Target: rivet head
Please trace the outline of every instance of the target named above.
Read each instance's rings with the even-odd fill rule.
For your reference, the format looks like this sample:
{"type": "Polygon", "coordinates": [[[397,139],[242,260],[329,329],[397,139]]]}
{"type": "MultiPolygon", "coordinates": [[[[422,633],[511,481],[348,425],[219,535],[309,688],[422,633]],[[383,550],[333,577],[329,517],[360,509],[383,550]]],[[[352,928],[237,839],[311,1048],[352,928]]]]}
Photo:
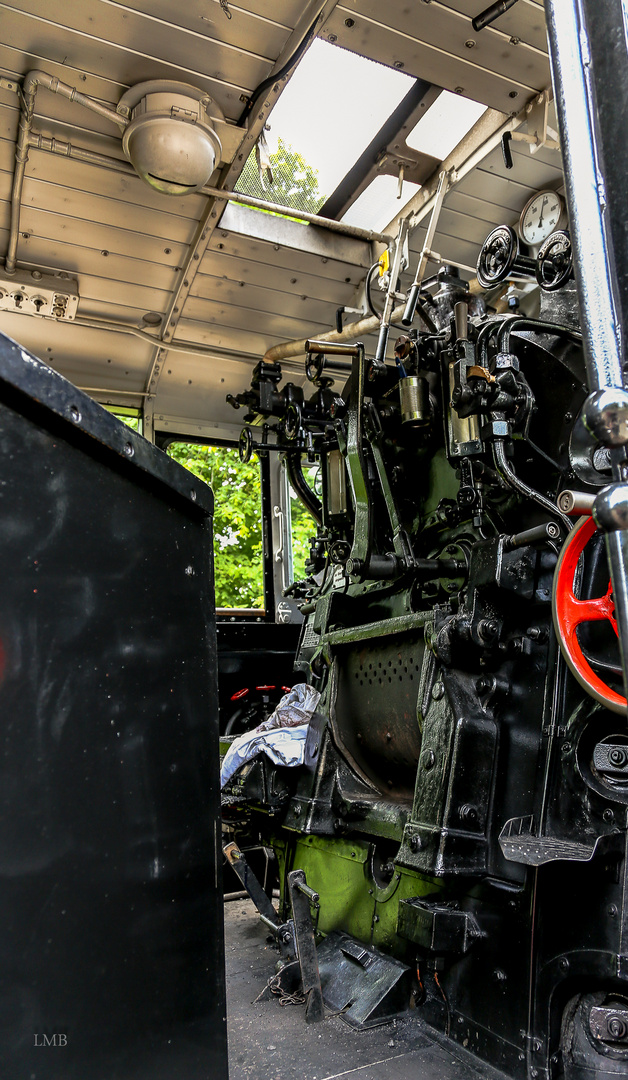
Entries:
{"type": "Polygon", "coordinates": [[[444,695],[444,685],[440,682],[436,682],[433,687],[432,692],[432,696],[434,700],[440,700],[444,695]]]}
{"type": "Polygon", "coordinates": [[[426,771],[430,771],[434,767],[436,759],[434,751],[430,749],[423,752],[422,758],[423,766],[426,771]]]}

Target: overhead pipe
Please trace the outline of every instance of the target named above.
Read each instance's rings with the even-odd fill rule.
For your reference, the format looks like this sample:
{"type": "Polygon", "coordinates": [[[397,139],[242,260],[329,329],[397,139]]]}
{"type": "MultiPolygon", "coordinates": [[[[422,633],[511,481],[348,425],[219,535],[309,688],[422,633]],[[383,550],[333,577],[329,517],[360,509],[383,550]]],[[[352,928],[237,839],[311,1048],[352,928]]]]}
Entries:
{"type": "Polygon", "coordinates": [[[89,150],[59,139],[31,132],[28,141],[29,148],[35,149],[80,161],[89,164],[119,172],[123,175],[137,177],[136,171],[130,162],[112,157],[89,150]]]}
{"type": "Polygon", "coordinates": [[[307,212],[293,209],[282,204],[272,203],[249,196],[244,193],[204,186],[202,193],[224,201],[230,201],[280,215],[302,220],[307,223],[323,227],[332,231],[371,243],[376,242],[387,246],[394,241],[393,233],[369,230],[307,212]]]}
{"type": "Polygon", "coordinates": [[[5,265],[6,274],[14,274],[16,269],[22,194],[25,171],[27,161],[36,94],[40,86],[59,94],[94,112],[124,129],[129,121],[114,110],[81,93],[78,89],[41,70],[34,69],[27,73],[22,83],[22,105],[20,114],[11,200],[11,216],[9,240],[5,265]]]}
{"type": "Polygon", "coordinates": [[[22,90],[25,98],[34,97],[37,90],[40,86],[53,93],[58,94],[84,107],[119,126],[124,130],[129,124],[129,119],[111,108],[84,94],[76,88],[41,70],[34,69],[27,73],[23,81],[22,90]]]}
{"type": "MultiPolygon", "coordinates": [[[[325,228],[331,231],[370,243],[376,242],[387,245],[394,240],[391,234],[365,229],[304,211],[288,208],[284,205],[261,200],[243,193],[205,186],[200,193],[220,200],[234,203],[297,219],[306,223],[325,228]]],[[[28,146],[32,148],[82,161],[136,177],[137,173],[133,166],[128,162],[79,147],[64,141],[31,132],[28,136],[28,146]]]]}
{"type": "MultiPolygon", "coordinates": [[[[248,354],[239,353],[237,357],[228,352],[222,352],[217,348],[190,342],[162,342],[150,332],[131,324],[110,320],[102,320],[94,318],[77,316],[70,325],[101,331],[128,335],[173,353],[198,356],[208,360],[216,359],[222,363],[234,364],[238,365],[249,360],[253,367],[259,362],[259,354],[248,354]]],[[[303,365],[296,365],[287,369],[294,375],[303,375],[303,365]]]]}

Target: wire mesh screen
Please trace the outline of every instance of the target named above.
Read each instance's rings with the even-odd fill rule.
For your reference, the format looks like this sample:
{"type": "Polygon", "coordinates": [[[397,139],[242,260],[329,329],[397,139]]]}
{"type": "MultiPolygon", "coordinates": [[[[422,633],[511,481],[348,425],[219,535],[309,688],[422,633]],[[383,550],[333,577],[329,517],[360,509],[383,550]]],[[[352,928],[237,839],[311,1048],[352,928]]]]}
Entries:
{"type": "Polygon", "coordinates": [[[261,139],[249,156],[235,188],[238,193],[248,194],[256,198],[302,212],[317,213],[328,197],[326,193],[320,191],[318,172],[306,162],[301,154],[279,138],[276,152],[269,152],[265,140],[261,139]]]}

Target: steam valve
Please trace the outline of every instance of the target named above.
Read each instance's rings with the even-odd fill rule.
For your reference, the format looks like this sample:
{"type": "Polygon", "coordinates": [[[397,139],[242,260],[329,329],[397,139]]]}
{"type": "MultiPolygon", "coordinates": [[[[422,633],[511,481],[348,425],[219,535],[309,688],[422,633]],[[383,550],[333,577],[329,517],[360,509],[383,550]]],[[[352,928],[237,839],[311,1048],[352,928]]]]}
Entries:
{"type": "Polygon", "coordinates": [[[517,235],[511,226],[502,225],[493,230],[489,235],[481,248],[477,264],[477,275],[480,285],[486,289],[492,288],[515,275],[532,279],[536,276],[537,260],[520,254],[517,235]]]}
{"type": "Polygon", "coordinates": [[[562,230],[553,233],[545,240],[538,252],[536,268],[536,281],[546,291],[556,291],[566,284],[573,276],[573,252],[570,238],[568,233],[562,230]]]}

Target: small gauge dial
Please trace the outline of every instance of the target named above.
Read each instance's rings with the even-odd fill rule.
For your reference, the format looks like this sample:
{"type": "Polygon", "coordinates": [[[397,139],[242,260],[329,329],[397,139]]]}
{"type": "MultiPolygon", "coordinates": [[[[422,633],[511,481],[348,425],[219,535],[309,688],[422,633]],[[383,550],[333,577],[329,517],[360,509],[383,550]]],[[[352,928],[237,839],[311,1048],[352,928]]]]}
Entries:
{"type": "Polygon", "coordinates": [[[564,223],[564,206],[562,198],[555,192],[550,190],[545,190],[538,193],[529,200],[521,214],[519,224],[519,233],[522,240],[529,246],[537,246],[541,244],[556,230],[564,223]]]}

